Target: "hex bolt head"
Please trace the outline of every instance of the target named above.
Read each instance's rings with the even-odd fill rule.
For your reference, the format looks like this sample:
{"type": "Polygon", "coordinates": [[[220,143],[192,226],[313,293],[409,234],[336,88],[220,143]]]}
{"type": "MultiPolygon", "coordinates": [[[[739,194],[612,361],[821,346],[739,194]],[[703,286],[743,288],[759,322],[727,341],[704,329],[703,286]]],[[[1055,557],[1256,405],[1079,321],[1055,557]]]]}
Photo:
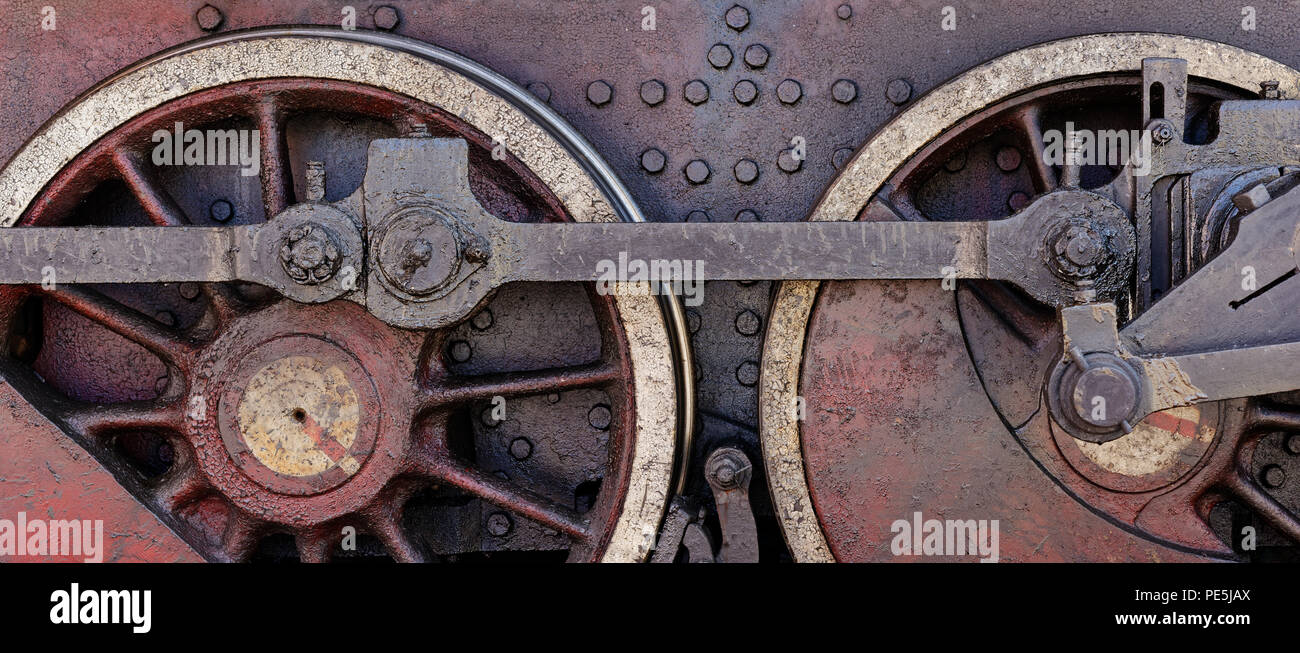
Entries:
{"type": "Polygon", "coordinates": [[[846,3],[839,5],[836,9],[836,14],[839,19],[843,20],[847,20],[851,18],[853,13],[852,7],[846,3]]]}
{"type": "Polygon", "coordinates": [[[612,414],[609,406],[604,404],[597,404],[590,409],[588,415],[589,426],[601,430],[609,430],[612,420],[612,414]]]}
{"type": "Polygon", "coordinates": [[[800,170],[802,166],[802,161],[794,156],[793,150],[787,148],[780,153],[778,157],[778,167],[784,172],[792,174],[800,170]]]}
{"type": "Polygon", "coordinates": [[[832,97],[837,103],[846,104],[850,103],[856,99],[858,92],[857,85],[852,80],[844,79],[838,79],[832,86],[832,97]]]}
{"type": "Polygon", "coordinates": [[[711,170],[706,162],[700,159],[696,159],[689,162],[684,169],[684,173],[688,181],[692,184],[699,185],[707,182],[711,174],[711,170]]]}
{"type": "Polygon", "coordinates": [[[527,85],[526,89],[544,103],[549,103],[551,98],[551,88],[546,84],[538,80],[527,85]]]}
{"type": "Polygon", "coordinates": [[[757,334],[761,327],[761,319],[759,315],[752,310],[746,309],[737,315],[735,321],[735,328],[738,333],[744,336],[753,336],[757,334]]]}
{"type": "Polygon", "coordinates": [[[791,105],[799,101],[802,96],[802,86],[796,81],[792,79],[785,79],[777,86],[777,95],[779,100],[784,104],[791,105]]]}
{"type": "Polygon", "coordinates": [[[613,92],[612,86],[603,80],[597,80],[592,82],[587,86],[586,95],[589,102],[595,106],[603,106],[607,104],[612,100],[613,92]]]}
{"type": "Polygon", "coordinates": [[[760,69],[767,65],[770,53],[768,49],[761,44],[754,44],[747,47],[744,53],[744,60],[747,66],[754,69],[760,69]]]}
{"type": "Polygon", "coordinates": [[[650,106],[656,106],[663,102],[666,96],[666,88],[663,82],[656,80],[650,80],[643,83],[640,87],[640,96],[644,103],[650,106]]]}
{"type": "Polygon", "coordinates": [[[734,220],[737,222],[755,222],[760,221],[758,213],[751,209],[744,209],[736,213],[734,220]]]}
{"type": "Polygon", "coordinates": [[[995,161],[998,168],[1004,172],[1012,172],[1016,170],[1020,167],[1022,159],[1021,153],[1014,147],[1010,146],[1004,146],[998,150],[995,156],[995,161]]]}
{"type": "Polygon", "coordinates": [[[896,78],[888,83],[885,92],[887,99],[892,103],[896,105],[901,105],[907,102],[911,97],[913,89],[910,83],[905,80],[900,78],[896,78]]]}
{"type": "Polygon", "coordinates": [[[510,516],[502,512],[493,512],[486,518],[486,529],[491,536],[498,537],[504,537],[510,534],[513,528],[513,522],[510,516]]]}
{"type": "Polygon", "coordinates": [[[758,95],[758,89],[755,83],[749,80],[740,80],[733,88],[733,96],[741,105],[748,105],[753,103],[756,99],[758,95]]]}
{"type": "Polygon", "coordinates": [[[749,159],[742,159],[735,164],[733,171],[736,180],[743,184],[750,184],[757,180],[759,173],[759,169],[757,163],[749,159]]]}
{"type": "Polygon", "coordinates": [[[1270,489],[1275,489],[1280,488],[1286,483],[1286,474],[1284,469],[1280,466],[1276,464],[1268,464],[1260,471],[1260,479],[1263,485],[1270,489]]]}
{"type": "Polygon", "coordinates": [[[666,165],[666,157],[663,152],[655,148],[650,148],[641,153],[640,162],[643,169],[648,173],[655,174],[662,172],[666,165]]]}
{"type": "Polygon", "coordinates": [[[839,170],[843,168],[851,158],[853,154],[853,150],[850,148],[838,148],[833,152],[832,159],[832,164],[835,169],[839,170]]]}
{"type": "Polygon", "coordinates": [[[526,437],[517,437],[509,444],[509,454],[516,460],[522,461],[530,457],[533,450],[533,444],[526,437]]]}
{"type": "Polygon", "coordinates": [[[453,340],[448,347],[448,355],[455,363],[464,363],[470,360],[472,353],[472,347],[466,340],[453,340]]]}
{"type": "Polygon", "coordinates": [[[388,31],[395,29],[400,23],[400,16],[397,9],[388,5],[381,5],[374,10],[373,17],[374,24],[377,29],[388,31]]]}
{"type": "Polygon", "coordinates": [[[1150,122],[1147,127],[1155,144],[1160,145],[1167,143],[1174,137],[1175,133],[1174,127],[1168,120],[1162,119],[1157,119],[1150,122]]]}
{"type": "Polygon", "coordinates": [[[494,315],[490,308],[485,307],[471,318],[470,323],[472,328],[477,331],[484,331],[492,327],[494,323],[494,315]]]}
{"type": "Polygon", "coordinates": [[[712,46],[707,55],[708,62],[715,68],[720,69],[725,69],[729,67],[733,60],[733,54],[730,47],[721,43],[712,46]]]}
{"type": "Polygon", "coordinates": [[[706,222],[710,222],[711,220],[709,215],[706,211],[697,209],[689,212],[684,218],[684,222],[691,222],[695,223],[706,222]]]}
{"type": "Polygon", "coordinates": [[[329,281],[340,267],[342,255],[335,240],[328,230],[318,224],[308,223],[292,228],[283,238],[279,255],[282,267],[286,273],[294,282],[304,285],[315,285],[329,281]]]}
{"type": "Polygon", "coordinates": [[[737,380],[742,386],[749,387],[753,387],[758,383],[760,371],[759,365],[756,361],[748,360],[743,362],[736,368],[735,375],[737,380]]]}
{"type": "Polygon", "coordinates": [[[698,105],[708,100],[709,96],[709,86],[702,81],[697,79],[687,82],[684,86],[684,97],[686,101],[693,105],[698,105]]]}
{"type": "Polygon", "coordinates": [[[1264,99],[1281,99],[1280,84],[1279,80],[1268,80],[1260,83],[1260,97],[1264,99]]]}
{"type": "Polygon", "coordinates": [[[738,32],[742,31],[749,25],[750,19],[750,14],[747,8],[738,5],[733,5],[725,14],[725,23],[732,29],[738,32]]]}
{"type": "Polygon", "coordinates": [[[195,14],[196,20],[200,28],[204,31],[215,31],[221,27],[224,22],[224,15],[220,10],[209,4],[205,4],[195,14]]]}
{"type": "Polygon", "coordinates": [[[705,475],[710,486],[720,490],[728,490],[743,486],[747,483],[753,468],[746,456],[740,450],[730,447],[723,447],[713,451],[705,461],[705,475]]]}
{"type": "Polygon", "coordinates": [[[209,211],[209,217],[214,221],[224,223],[230,220],[234,215],[234,207],[230,202],[224,199],[217,199],[210,204],[209,211]]]}

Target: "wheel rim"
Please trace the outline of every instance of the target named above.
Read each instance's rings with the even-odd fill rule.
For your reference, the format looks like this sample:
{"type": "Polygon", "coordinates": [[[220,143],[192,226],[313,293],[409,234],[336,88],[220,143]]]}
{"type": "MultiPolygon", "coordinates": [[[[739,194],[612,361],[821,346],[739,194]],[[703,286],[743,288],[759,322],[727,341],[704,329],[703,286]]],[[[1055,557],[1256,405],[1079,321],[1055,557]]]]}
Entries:
{"type": "MultiPolygon", "coordinates": [[[[291,163],[280,148],[286,112],[299,109],[315,93],[349,100],[342,108],[372,115],[399,108],[402,116],[466,138],[484,163],[490,159],[493,137],[501,137],[512,155],[504,164],[522,188],[513,189],[541,204],[534,217],[501,201],[506,219],[640,220],[640,213],[592,149],[554,115],[494,73],[445,51],[395,37],[309,28],[231,34],[184,46],[128,69],[100,85],[53,119],[0,172],[0,185],[17,192],[3,210],[3,223],[50,221],[85,197],[86,175],[120,176],[154,224],[182,224],[187,213],[154,184],[136,151],[140,130],[170,120],[168,108],[217,110],[237,105],[264,135],[261,215],[277,213],[293,198],[291,163]]],[[[688,359],[679,346],[680,309],[671,300],[661,307],[649,298],[589,296],[603,344],[599,361],[545,373],[514,372],[496,376],[469,390],[442,364],[452,329],[437,332],[426,342],[399,342],[402,336],[389,334],[394,350],[419,352],[403,364],[403,375],[425,383],[419,397],[397,405],[415,410],[409,419],[422,425],[412,452],[427,454],[422,461],[389,472],[439,474],[442,481],[516,509],[580,540],[571,549],[571,559],[638,560],[649,552],[668,491],[680,405],[674,365],[688,359]],[[617,472],[603,483],[583,534],[567,517],[533,507],[490,474],[456,466],[429,434],[430,415],[444,415],[449,402],[586,387],[608,388],[610,467],[617,472]]],[[[59,303],[143,340],[154,353],[214,365],[223,358],[188,336],[220,341],[224,322],[236,321],[242,291],[214,285],[200,288],[211,308],[181,338],[135,312],[119,312],[96,293],[61,288],[59,303]]],[[[402,517],[393,510],[412,489],[384,483],[371,488],[367,497],[312,519],[245,520],[210,557],[240,559],[267,522],[293,526],[304,560],[325,557],[324,534],[346,515],[358,516],[399,560],[419,557],[394,526],[402,517]]],[[[156,392],[161,401],[142,401],[111,410],[63,412],[60,422],[82,434],[117,425],[174,425],[182,402],[193,397],[182,385],[188,370],[171,360],[156,392]]],[[[205,483],[171,473],[147,500],[156,506],[198,497],[205,483]]],[[[223,474],[211,447],[193,461],[183,446],[176,447],[173,468],[204,468],[207,485],[223,474]]],[[[221,388],[202,393],[209,408],[211,433],[218,433],[221,388]]],[[[30,383],[14,381],[52,405],[69,409],[67,402],[30,383]]],[[[8,292],[3,303],[11,316],[21,314],[21,296],[8,292]]],[[[242,511],[271,510],[271,506],[245,504],[242,511]]],[[[257,221],[257,210],[240,211],[247,221],[257,221]]],[[[360,395],[367,395],[362,382],[349,384],[360,395]]],[[[286,311],[282,303],[259,311],[286,311]]],[[[167,523],[182,531],[176,518],[167,523]]]]}
{"type": "MultiPolygon", "coordinates": [[[[1243,94],[1256,91],[1259,79],[1281,79],[1283,87],[1296,87],[1296,73],[1280,64],[1229,46],[1184,37],[1150,34],[1106,34],[1067,39],[1012,53],[976,68],[928,94],[864,145],[820,200],[810,220],[850,219],[857,216],[886,184],[957,123],[1007,99],[1060,81],[1141,70],[1141,59],[1152,53],[1189,60],[1189,74],[1243,94]]],[[[785,282],[779,287],[765,343],[760,404],[760,429],[774,501],[787,541],[797,561],[831,561],[836,559],[820,522],[823,518],[809,491],[802,427],[793,408],[803,395],[809,343],[817,339],[809,325],[823,284],[808,282],[785,282]]]]}

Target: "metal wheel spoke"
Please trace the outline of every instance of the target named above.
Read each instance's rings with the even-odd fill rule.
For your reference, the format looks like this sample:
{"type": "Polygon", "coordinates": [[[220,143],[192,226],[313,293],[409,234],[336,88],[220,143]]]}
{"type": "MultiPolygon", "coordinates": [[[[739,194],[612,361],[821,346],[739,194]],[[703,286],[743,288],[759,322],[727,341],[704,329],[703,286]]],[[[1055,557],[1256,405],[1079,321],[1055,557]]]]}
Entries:
{"type": "Polygon", "coordinates": [[[1238,469],[1226,479],[1225,486],[1231,495],[1244,504],[1265,521],[1296,543],[1300,545],[1300,518],[1281,504],[1250,478],[1248,470],[1238,469]]]}
{"type": "Polygon", "coordinates": [[[182,464],[178,463],[152,491],[153,499],[164,509],[173,512],[193,503],[211,492],[211,488],[198,471],[189,463],[182,464]]]}
{"type": "Polygon", "coordinates": [[[525,372],[513,372],[483,375],[458,379],[448,379],[439,387],[427,390],[421,404],[421,410],[468,403],[488,399],[495,396],[511,397],[546,392],[557,392],[576,389],[602,387],[618,379],[620,373],[617,366],[609,362],[602,361],[585,365],[525,372]]]}
{"type": "Polygon", "coordinates": [[[120,176],[130,189],[146,213],[152,223],[158,226],[180,226],[190,223],[183,211],[166,190],[162,188],[151,171],[146,169],[142,160],[137,154],[121,149],[114,151],[113,159],[114,164],[120,176]]]}
{"type": "Polygon", "coordinates": [[[586,539],[589,535],[588,521],[573,510],[478,469],[453,462],[437,464],[434,474],[438,479],[509,511],[580,540],[586,539]]]}
{"type": "Polygon", "coordinates": [[[1248,419],[1247,430],[1258,433],[1279,431],[1300,432],[1300,410],[1283,406],[1262,404],[1256,400],[1251,407],[1248,419]]]}
{"type": "Polygon", "coordinates": [[[129,429],[176,429],[183,426],[183,406],[181,401],[167,401],[151,400],[118,403],[106,405],[90,404],[77,404],[66,412],[62,417],[73,429],[91,436],[97,436],[112,430],[129,429]]]}
{"type": "Polygon", "coordinates": [[[49,297],[87,318],[136,343],[174,365],[189,358],[195,351],[195,346],[178,334],[168,330],[134,309],[91,289],[75,286],[59,286],[56,290],[45,291],[49,297]]]}
{"type": "Polygon", "coordinates": [[[250,558],[262,534],[262,526],[237,513],[237,508],[231,506],[231,517],[222,536],[222,548],[228,557],[228,561],[237,562],[245,561],[250,558]]]}
{"type": "Polygon", "coordinates": [[[1026,145],[1032,153],[1028,168],[1032,177],[1036,192],[1040,194],[1047,192],[1056,188],[1059,183],[1054,172],[1044,159],[1045,145],[1041,122],[1040,107],[1034,103],[1017,111],[1016,116],[1022,132],[1026,145]]]}
{"type": "Polygon", "coordinates": [[[334,541],[326,532],[320,531],[298,533],[294,538],[300,561],[306,563],[323,563],[328,562],[332,559],[334,541]]]}
{"type": "Polygon", "coordinates": [[[261,179],[265,216],[268,221],[287,208],[292,201],[293,191],[287,144],[283,127],[283,112],[276,99],[271,96],[263,96],[256,105],[255,120],[259,132],[261,179]]]}
{"type": "Polygon", "coordinates": [[[399,514],[382,508],[364,514],[366,529],[374,536],[380,540],[393,558],[399,562],[423,562],[425,557],[419,546],[413,541],[401,524],[399,514]]]}

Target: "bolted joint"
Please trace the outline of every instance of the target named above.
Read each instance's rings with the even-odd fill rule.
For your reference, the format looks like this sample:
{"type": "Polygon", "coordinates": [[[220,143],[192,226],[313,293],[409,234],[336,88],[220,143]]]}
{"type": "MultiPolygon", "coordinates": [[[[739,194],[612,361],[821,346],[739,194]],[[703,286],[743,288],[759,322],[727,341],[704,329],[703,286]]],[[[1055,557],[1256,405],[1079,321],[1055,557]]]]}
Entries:
{"type": "Polygon", "coordinates": [[[288,276],[298,284],[307,285],[314,285],[326,282],[338,271],[342,257],[336,238],[324,227],[315,223],[307,223],[298,226],[289,231],[283,239],[279,255],[282,266],[288,276]]]}
{"type": "Polygon", "coordinates": [[[1130,432],[1142,400],[1142,382],[1134,368],[1115,354],[1107,352],[1091,352],[1086,355],[1074,348],[1059,362],[1049,381],[1048,394],[1050,406],[1058,424],[1076,438],[1097,443],[1110,441],[1130,432]]]}
{"type": "Polygon", "coordinates": [[[1173,125],[1170,121],[1163,119],[1155,119],[1148,123],[1147,128],[1151,135],[1153,142],[1158,145],[1162,145],[1172,140],[1176,132],[1173,125]]]}
{"type": "Polygon", "coordinates": [[[1105,230],[1085,219],[1074,218],[1048,233],[1045,245],[1046,263],[1058,277],[1070,281],[1079,282],[1096,278],[1115,258],[1112,240],[1105,230]]]}
{"type": "Polygon", "coordinates": [[[752,466],[747,456],[738,449],[730,447],[723,447],[713,451],[706,462],[705,473],[708,483],[716,490],[723,491],[747,487],[752,473],[752,466]]]}

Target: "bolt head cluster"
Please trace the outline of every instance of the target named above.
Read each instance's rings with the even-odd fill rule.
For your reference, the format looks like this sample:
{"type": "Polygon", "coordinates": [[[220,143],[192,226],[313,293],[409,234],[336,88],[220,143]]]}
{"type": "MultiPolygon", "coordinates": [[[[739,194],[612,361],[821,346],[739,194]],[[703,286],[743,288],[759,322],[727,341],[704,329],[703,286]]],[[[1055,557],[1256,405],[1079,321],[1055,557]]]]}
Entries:
{"type": "Polygon", "coordinates": [[[323,227],[313,224],[305,224],[292,228],[285,237],[279,254],[282,265],[289,277],[299,284],[314,285],[326,282],[338,271],[342,257],[338,246],[328,232],[323,227]]]}

